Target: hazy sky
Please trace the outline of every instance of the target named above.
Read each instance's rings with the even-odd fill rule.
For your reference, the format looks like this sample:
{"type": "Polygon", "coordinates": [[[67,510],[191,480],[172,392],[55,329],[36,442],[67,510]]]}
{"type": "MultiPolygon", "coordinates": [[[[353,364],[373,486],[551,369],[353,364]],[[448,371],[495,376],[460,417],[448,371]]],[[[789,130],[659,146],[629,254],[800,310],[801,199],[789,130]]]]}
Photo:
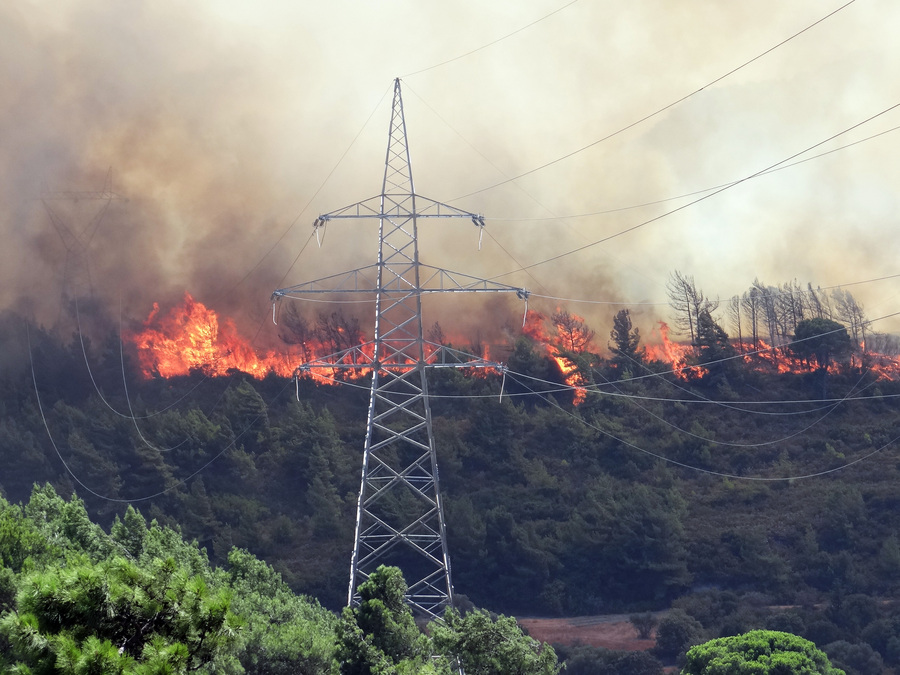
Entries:
{"type": "MultiPolygon", "coordinates": [[[[170,304],[188,290],[207,303],[254,320],[265,315],[272,289],[375,262],[375,223],[332,223],[322,248],[307,243],[315,216],[376,194],[380,191],[394,77],[401,77],[416,192],[485,215],[489,233],[480,252],[471,222],[430,221],[420,227],[424,262],[490,278],[625,231],[703,195],[601,214],[691,193],[750,176],[898,104],[900,100],[900,5],[893,0],[858,0],[786,44],[676,105],[602,142],[596,142],[705,86],[844,5],[847,0],[686,1],[547,0],[326,2],[20,0],[0,4],[0,228],[0,303],[52,316],[65,280],[87,279],[100,299],[141,318],[155,300],[170,304]],[[40,199],[52,191],[100,191],[109,168],[117,195],[87,245],[86,259],[59,236],[59,227],[91,233],[92,200],[51,202],[57,227],[40,199]]],[[[665,280],[674,269],[692,275],[706,294],[723,298],[745,291],[756,277],[771,285],[795,279],[826,287],[897,274],[900,130],[744,183],[594,247],[501,279],[553,297],[626,302],[644,324],[669,315],[665,295],[665,280]]],[[[849,287],[873,318],[900,311],[899,279],[849,287]]],[[[900,126],[900,107],[798,158],[807,158],[900,126]]],[[[569,310],[588,316],[604,336],[614,307],[568,302],[569,310]]],[[[876,330],[898,330],[897,321],[876,323],[876,330]]]]}

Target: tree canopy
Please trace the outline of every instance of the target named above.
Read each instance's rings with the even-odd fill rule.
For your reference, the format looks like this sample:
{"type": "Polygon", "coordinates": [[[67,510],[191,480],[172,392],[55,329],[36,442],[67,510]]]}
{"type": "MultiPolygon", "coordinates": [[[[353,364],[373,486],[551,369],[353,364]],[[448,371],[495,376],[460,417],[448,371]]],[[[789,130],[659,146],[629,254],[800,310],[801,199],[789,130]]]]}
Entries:
{"type": "Polygon", "coordinates": [[[621,309],[615,316],[613,320],[613,327],[610,333],[611,341],[608,346],[613,355],[613,362],[622,370],[633,371],[635,365],[641,361],[643,356],[642,351],[639,347],[641,339],[639,329],[632,326],[629,309],[621,309]]]}
{"type": "Polygon", "coordinates": [[[687,652],[685,665],[681,671],[682,675],[845,675],[843,671],[832,666],[827,656],[811,642],[790,633],[768,630],[755,630],[741,635],[718,638],[693,647],[687,652]]]}
{"type": "Polygon", "coordinates": [[[813,356],[820,369],[826,370],[833,359],[845,356],[851,351],[852,344],[846,329],[842,324],[829,319],[817,317],[800,321],[795,328],[794,341],[791,346],[792,350],[802,358],[809,360],[813,356]]]}
{"type": "Polygon", "coordinates": [[[185,673],[284,675],[450,675],[460,663],[473,674],[556,675],[560,667],[553,649],[524,635],[512,618],[493,619],[484,611],[461,615],[450,609],[444,622],[430,626],[433,637],[419,629],[405,600],[406,584],[398,568],[381,566],[359,588],[361,605],[344,609],[340,619],[313,600],[294,594],[271,567],[240,548],[229,551],[227,569],[215,568],[195,542],[185,542],[178,531],[147,520],[130,506],[121,520],[116,519],[109,534],[90,521],[80,499],[62,500],[51,487],[36,487],[26,506],[12,505],[0,497],[0,672],[73,675],[110,674],[153,675],[185,673]]]}

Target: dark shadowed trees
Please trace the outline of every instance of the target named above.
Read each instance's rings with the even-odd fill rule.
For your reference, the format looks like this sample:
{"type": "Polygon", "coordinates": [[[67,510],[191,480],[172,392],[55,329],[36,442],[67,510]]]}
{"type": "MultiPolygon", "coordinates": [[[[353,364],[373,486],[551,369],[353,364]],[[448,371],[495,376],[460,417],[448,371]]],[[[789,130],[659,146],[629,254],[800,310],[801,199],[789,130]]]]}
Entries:
{"type": "Polygon", "coordinates": [[[680,609],[675,609],[662,619],[657,629],[657,637],[656,644],[653,650],[654,654],[663,659],[675,659],[683,655],[685,651],[700,640],[703,633],[703,627],[698,621],[680,609]]]}
{"type": "Polygon", "coordinates": [[[505,675],[514,673],[524,675],[555,675],[561,670],[553,648],[525,635],[518,626],[514,618],[501,616],[495,619],[485,610],[476,610],[463,616],[454,609],[449,609],[445,615],[443,623],[434,623],[432,629],[436,649],[454,662],[458,659],[458,664],[467,675],[505,675]]]}
{"type": "Polygon", "coordinates": [[[633,371],[635,366],[643,360],[643,351],[640,347],[640,335],[638,327],[633,329],[629,309],[622,309],[615,316],[613,320],[613,328],[610,334],[611,341],[608,346],[613,355],[613,361],[621,371],[628,370],[633,371]]]}
{"type": "Polygon", "coordinates": [[[819,369],[826,370],[833,360],[848,355],[852,347],[852,343],[845,327],[836,321],[822,318],[814,318],[804,320],[797,324],[794,334],[794,341],[791,347],[795,354],[809,362],[813,357],[819,369]]]}

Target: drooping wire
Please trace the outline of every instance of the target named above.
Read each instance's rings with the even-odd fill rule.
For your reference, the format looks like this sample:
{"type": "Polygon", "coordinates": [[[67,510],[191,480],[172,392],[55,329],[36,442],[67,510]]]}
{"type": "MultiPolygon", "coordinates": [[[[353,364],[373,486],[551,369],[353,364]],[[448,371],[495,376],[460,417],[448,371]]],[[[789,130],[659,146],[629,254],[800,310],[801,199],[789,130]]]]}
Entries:
{"type": "MultiPolygon", "coordinates": [[[[697,397],[686,399],[630,394],[620,391],[610,391],[603,388],[605,384],[564,384],[544,379],[528,374],[510,370],[509,372],[518,376],[545,386],[545,389],[535,390],[534,393],[549,394],[567,392],[574,393],[580,391],[604,397],[630,399],[652,402],[688,404],[704,404],[722,406],[723,402],[703,397],[697,397]]],[[[776,412],[748,410],[735,407],[734,411],[752,414],[765,415],[784,415],[807,414],[830,408],[833,403],[845,400],[861,400],[856,398],[847,399],[785,400],[728,402],[733,405],[813,405],[818,406],[801,411],[781,412],[776,412]],[[823,403],[827,405],[818,405],[823,403]]],[[[674,371],[666,371],[653,374],[659,376],[670,375],[674,371]]],[[[900,394],[883,396],[883,398],[900,397],[900,394]]],[[[860,397],[868,400],[873,397],[860,397]]],[[[638,378],[631,378],[628,382],[632,381],[638,378]]],[[[683,390],[689,393],[694,393],[689,390],[683,390]]],[[[663,380],[670,384],[669,380],[663,380]]]]}
{"type": "Polygon", "coordinates": [[[552,262],[596,246],[660,220],[713,197],[725,191],[752,179],[818,147],[900,107],[900,103],[896,103],[881,111],[835,134],[767,167],[680,206],[595,241],[516,269],[490,277],[488,280],[493,280],[552,262]]]}
{"type": "MultiPolygon", "coordinates": [[[[83,332],[77,296],[74,299],[76,315],[76,320],[81,348],[87,371],[95,391],[100,400],[111,412],[120,417],[134,420],[139,419],[148,419],[164,413],[177,405],[193,392],[198,387],[202,384],[202,380],[189,389],[186,393],[170,404],[155,412],[140,416],[135,416],[131,410],[132,415],[126,415],[115,408],[104,396],[94,376],[93,371],[90,365],[85,343],[84,342],[83,332]]],[[[119,339],[122,340],[121,325],[119,339]]]]}
{"type": "MultiPolygon", "coordinates": [[[[29,353],[29,359],[33,385],[38,409],[40,415],[49,440],[56,454],[70,477],[80,486],[92,495],[102,500],[114,503],[135,503],[149,500],[163,495],[183,485],[206,469],[229,450],[235,447],[237,442],[263,417],[261,413],[249,421],[222,450],[195,471],[165,488],[153,494],[132,498],[117,498],[102,494],[94,490],[82,481],[65,460],[52,434],[43,406],[38,386],[28,324],[26,322],[26,331],[29,353]]],[[[289,379],[286,384],[273,398],[270,404],[284,393],[289,387],[291,383],[289,379]]]]}
{"type": "Polygon", "coordinates": [[[189,436],[186,436],[181,442],[174,446],[169,448],[160,448],[151,443],[146,439],[141,430],[134,415],[134,412],[129,393],[125,366],[124,347],[122,328],[121,305],[120,308],[120,333],[119,337],[120,353],[120,361],[123,385],[125,396],[130,414],[130,418],[137,433],[142,442],[150,449],[160,453],[164,453],[173,451],[180,447],[189,440],[189,436]]]}
{"type": "MultiPolygon", "coordinates": [[[[272,252],[278,247],[288,234],[296,225],[318,195],[344,160],[366,128],[387,94],[391,89],[392,84],[384,92],[362,126],[319,186],[301,210],[281,235],[272,245],[269,249],[243,277],[227,290],[230,292],[245,282],[272,252]]],[[[299,257],[299,253],[281,280],[288,275],[299,257]]]]}
{"type": "MultiPolygon", "coordinates": [[[[806,426],[785,436],[767,441],[752,443],[742,443],[721,441],[697,434],[678,425],[668,420],[636,401],[630,401],[630,403],[663,424],[683,434],[709,443],[714,445],[739,448],[754,448],[768,446],[787,441],[813,428],[822,422],[843,403],[847,402],[850,393],[854,392],[867,373],[863,372],[855,385],[849,389],[848,395],[824,408],[826,412],[806,426]]],[[[780,414],[774,413],[742,410],[741,412],[752,414],[780,414]]],[[[733,408],[723,403],[700,397],[701,398],[724,407],[733,408]]],[[[615,384],[607,380],[607,384],[620,391],[615,384]]],[[[779,413],[783,414],[805,414],[809,411],[790,413],[779,413]]],[[[592,372],[599,374],[596,370],[592,368],[592,372]]]]}
{"type": "MultiPolygon", "coordinates": [[[[581,384],[575,385],[543,379],[533,375],[512,370],[504,366],[504,371],[533,382],[539,383],[545,387],[541,389],[530,388],[528,392],[516,392],[504,391],[503,396],[512,398],[533,396],[535,394],[557,394],[566,393],[573,394],[578,391],[582,391],[604,397],[653,402],[677,404],[694,404],[724,406],[741,413],[778,416],[789,416],[813,413],[832,408],[835,403],[862,401],[900,399],[900,394],[880,394],[871,396],[847,395],[839,398],[805,399],[752,400],[723,402],[704,397],[684,398],[676,398],[627,393],[623,391],[610,391],[602,388],[606,384],[581,384]],[[752,410],[736,407],[741,405],[754,406],[778,406],[797,405],[808,406],[805,410],[780,412],[752,410]]],[[[344,379],[318,372],[313,380],[325,380],[332,386],[347,387],[369,391],[371,387],[351,379],[344,379]]],[[[442,394],[430,392],[428,398],[453,400],[498,398],[496,393],[478,394],[442,394]]],[[[673,370],[655,374],[660,376],[673,373],[673,370]]],[[[862,391],[874,385],[868,385],[858,390],[862,391]]],[[[688,393],[694,393],[689,390],[683,389],[688,393]]],[[[663,381],[672,384],[668,379],[663,381]]]]}
{"type": "MultiPolygon", "coordinates": [[[[531,388],[515,376],[548,384],[557,384],[505,369],[504,376],[508,376],[527,391],[523,392],[504,392],[504,396],[510,397],[523,396],[537,396],[568,416],[608,437],[632,449],[685,469],[725,478],[761,482],[782,482],[819,477],[834,473],[851,467],[880,453],[900,440],[900,434],[875,450],[840,466],[813,473],[776,477],[745,476],[716,471],[695,466],[669,458],[636,445],[605,430],[564,408],[551,397],[545,394],[581,389],[585,387],[569,385],[558,385],[557,389],[540,391],[531,388]]],[[[782,442],[803,433],[820,421],[842,402],[900,397],[899,394],[859,398],[848,396],[838,399],[827,399],[835,404],[828,407],[830,412],[814,423],[800,431],[778,440],[755,444],[736,444],[720,442],[675,427],[678,430],[709,443],[737,447],[757,447],[782,442]]],[[[433,399],[496,398],[497,393],[481,395],[451,395],[429,394],[433,399]]],[[[336,385],[365,389],[369,387],[352,382],[322,375],[322,379],[327,379],[336,385]]],[[[717,403],[709,400],[683,400],[659,399],[665,401],[683,403],[717,403]]],[[[757,403],[814,403],[813,401],[762,401],[757,403]]],[[[621,394],[625,398],[646,398],[621,394]]],[[[602,395],[613,395],[602,391],[602,395]]]]}
{"type": "MultiPolygon", "coordinates": [[[[733,185],[736,181],[731,181],[702,189],[696,190],[676,196],[664,198],[642,203],[582,213],[523,218],[495,216],[489,219],[493,221],[514,222],[535,222],[562,219],[576,219],[622,212],[657,205],[690,197],[733,185]]],[[[767,175],[803,164],[826,156],[887,134],[899,130],[900,126],[895,126],[889,129],[867,137],[812,156],[765,171],[760,176],[767,175]]]]}
{"type": "MultiPolygon", "coordinates": [[[[696,466],[675,460],[637,445],[606,430],[565,409],[551,397],[532,392],[552,406],[583,425],[596,431],[610,439],[634,450],[662,461],[692,471],[729,479],[758,482],[786,482],[819,477],[835,473],[849,468],[878,454],[900,440],[899,434],[875,450],[842,465],[825,470],[806,474],[775,477],[753,476],[747,476],[717,471],[696,466]]],[[[520,386],[529,389],[527,385],[517,380],[510,375],[520,386]]]]}
{"type": "Polygon", "coordinates": [[[855,2],[855,0],[851,0],[809,25],[754,57],[704,85],[698,89],[633,122],[606,136],[533,169],[489,186],[452,199],[451,202],[490,190],[539,171],[565,160],[616,136],[655,117],[739,71],[808,31],[839,12],[855,2]]]}
{"type": "Polygon", "coordinates": [[[439,67],[464,58],[492,46],[509,38],[543,21],[576,3],[579,0],[571,0],[571,1],[546,15],[514,31],[472,50],[441,62],[410,73],[401,77],[410,77],[439,67]]]}
{"type": "MultiPolygon", "coordinates": [[[[612,397],[630,398],[640,400],[679,403],[695,403],[716,405],[742,413],[761,415],[784,415],[807,414],[831,408],[832,404],[860,400],[900,398],[900,394],[859,397],[848,395],[834,399],[802,400],[750,401],[717,401],[701,396],[681,386],[664,379],[669,384],[696,397],[691,399],[677,399],[634,395],[621,392],[613,393],[602,388],[612,383],[569,385],[542,379],[526,374],[506,369],[508,372],[552,388],[533,393],[540,394],[582,390],[612,397]],[[736,407],[742,405],[788,405],[786,404],[815,405],[819,407],[799,411],[777,412],[752,410],[736,407]]],[[[682,371],[726,362],[772,351],[772,347],[742,353],[697,364],[630,377],[628,383],[645,379],[670,375],[676,375],[682,371]]],[[[824,336],[837,333],[846,329],[841,328],[785,343],[779,347],[786,347],[824,336]]],[[[481,395],[449,395],[429,394],[435,398],[490,398],[495,394],[481,395]]],[[[320,375],[324,379],[328,379],[337,384],[365,389],[369,387],[338,379],[320,375]]],[[[900,311],[878,317],[866,323],[870,324],[900,315],[900,311]]],[[[517,396],[512,393],[508,396],[517,396]]]]}

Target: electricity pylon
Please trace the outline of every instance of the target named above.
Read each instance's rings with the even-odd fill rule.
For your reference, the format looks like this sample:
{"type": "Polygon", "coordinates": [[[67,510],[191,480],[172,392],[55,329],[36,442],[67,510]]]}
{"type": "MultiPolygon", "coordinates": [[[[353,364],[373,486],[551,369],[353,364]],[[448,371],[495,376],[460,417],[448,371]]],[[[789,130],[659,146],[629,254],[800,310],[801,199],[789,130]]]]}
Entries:
{"type": "Polygon", "coordinates": [[[54,228],[59,236],[65,249],[65,259],[63,269],[63,288],[62,295],[64,301],[93,294],[93,289],[89,266],[89,248],[112,201],[121,198],[111,190],[111,168],[107,173],[103,188],[99,191],[63,191],[53,192],[43,189],[40,198],[54,228]],[[58,204],[64,204],[63,208],[58,208],[58,204]]]}
{"type": "Polygon", "coordinates": [[[417,614],[435,618],[452,600],[451,572],[430,407],[427,372],[434,368],[502,368],[499,364],[424,339],[421,304],[424,296],[433,293],[510,292],[527,301],[527,290],[421,264],[416,233],[420,218],[463,218],[483,229],[484,217],[417,195],[414,190],[399,79],[395,83],[382,194],[317,217],[314,224],[317,234],[329,221],[341,219],[378,219],[379,235],[377,264],[275,291],[273,301],[286,297],[302,298],[305,294],[374,294],[375,308],[374,340],[300,365],[296,371],[371,369],[372,378],[348,597],[348,605],[359,604],[358,586],[382,563],[400,566],[408,583],[407,600],[417,614]]]}

